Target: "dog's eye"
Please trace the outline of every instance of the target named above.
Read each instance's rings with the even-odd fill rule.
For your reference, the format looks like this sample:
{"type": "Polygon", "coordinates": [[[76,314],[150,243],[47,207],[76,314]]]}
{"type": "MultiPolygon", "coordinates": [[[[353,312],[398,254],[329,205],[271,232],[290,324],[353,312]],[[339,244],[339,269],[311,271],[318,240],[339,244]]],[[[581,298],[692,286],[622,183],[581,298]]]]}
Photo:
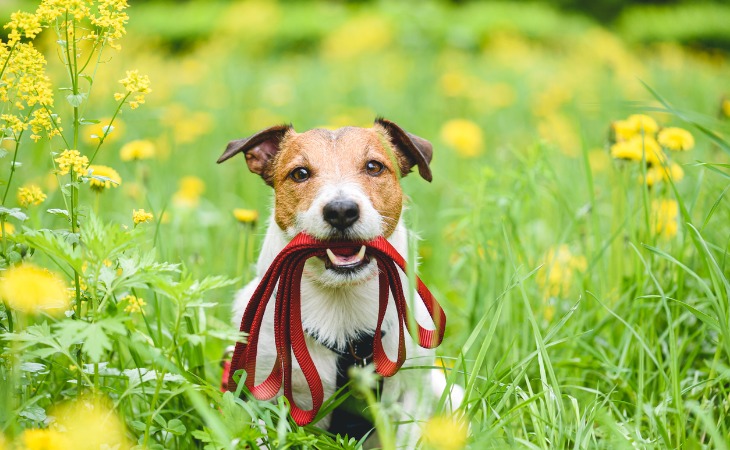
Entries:
{"type": "Polygon", "coordinates": [[[381,163],[377,161],[372,160],[368,162],[367,163],[365,167],[367,174],[372,176],[376,176],[380,175],[383,171],[385,166],[381,163]]]}
{"type": "Polygon", "coordinates": [[[289,177],[294,181],[299,183],[305,181],[310,178],[310,174],[309,170],[303,167],[298,167],[290,172],[289,177]]]}

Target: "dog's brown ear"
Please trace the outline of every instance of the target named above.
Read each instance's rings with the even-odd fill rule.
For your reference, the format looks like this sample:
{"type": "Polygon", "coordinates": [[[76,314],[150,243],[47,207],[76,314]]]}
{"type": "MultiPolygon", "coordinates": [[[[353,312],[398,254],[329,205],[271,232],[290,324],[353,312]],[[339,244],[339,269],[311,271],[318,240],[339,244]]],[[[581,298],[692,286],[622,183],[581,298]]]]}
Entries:
{"type": "Polygon", "coordinates": [[[432,181],[432,173],[429,165],[432,159],[433,152],[433,148],[430,142],[418,136],[412,134],[405,131],[396,124],[386,119],[380,117],[375,119],[375,123],[383,127],[387,133],[396,150],[400,152],[404,159],[401,159],[401,168],[402,176],[407,175],[411,170],[413,166],[417,166],[420,176],[424,179],[430,182],[432,181]]]}
{"type": "Polygon", "coordinates": [[[284,124],[271,127],[261,131],[249,137],[229,142],[224,152],[216,163],[221,163],[240,153],[244,153],[249,170],[261,176],[266,180],[265,171],[268,163],[279,150],[279,146],[286,133],[293,128],[291,124],[284,124]]]}

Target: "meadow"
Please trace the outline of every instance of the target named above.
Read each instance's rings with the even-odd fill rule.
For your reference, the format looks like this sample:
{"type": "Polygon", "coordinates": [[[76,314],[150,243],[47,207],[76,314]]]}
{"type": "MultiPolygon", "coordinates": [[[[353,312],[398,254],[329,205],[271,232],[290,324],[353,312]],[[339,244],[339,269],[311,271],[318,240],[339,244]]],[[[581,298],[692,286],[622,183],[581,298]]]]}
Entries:
{"type": "MultiPolygon", "coordinates": [[[[292,423],[284,403],[246,402],[219,391],[222,350],[240,337],[229,316],[233,293],[250,279],[272,203],[270,188],[248,171],[242,158],[215,164],[227,143],[278,123],[292,123],[298,132],[314,127],[369,126],[377,114],[434,143],[433,183],[411,176],[403,178],[409,228],[418,231],[419,273],[446,311],[449,322],[438,365],[414,370],[442,370],[466,391],[463,405],[451,414],[440,400],[419,444],[426,449],[499,448],[727,448],[730,437],[730,270],[727,259],[730,242],[730,96],[728,50],[707,45],[690,32],[721,30],[730,7],[688,7],[694,14],[637,8],[609,30],[589,18],[539,4],[418,2],[352,4],[274,1],[142,3],[126,8],[125,0],[12,2],[0,10],[5,27],[0,53],[0,121],[4,135],[0,157],[2,251],[0,261],[0,449],[127,448],[250,448],[264,442],[271,448],[359,448],[356,441],[292,423]]],[[[387,408],[380,408],[379,433],[392,434],[394,427],[387,408]]]]}

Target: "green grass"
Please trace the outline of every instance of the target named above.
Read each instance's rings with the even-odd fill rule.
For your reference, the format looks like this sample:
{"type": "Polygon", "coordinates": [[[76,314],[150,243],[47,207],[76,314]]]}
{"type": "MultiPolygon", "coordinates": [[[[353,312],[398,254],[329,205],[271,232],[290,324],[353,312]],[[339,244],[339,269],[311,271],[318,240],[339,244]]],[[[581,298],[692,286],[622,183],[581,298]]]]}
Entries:
{"type": "MultiPolygon", "coordinates": [[[[220,26],[212,33],[188,29],[181,31],[161,15],[176,13],[163,4],[134,6],[122,51],[101,64],[82,116],[93,119],[110,116],[123,71],[134,67],[151,76],[153,92],[137,111],[124,110],[117,140],[106,142],[96,162],[118,169],[123,184],[97,196],[81,185],[83,256],[76,255],[67,235],[29,230],[68,230],[68,220],[44,211],[65,206],[57,188],[43,205],[29,210],[28,231],[14,239],[36,250],[28,259],[62,273],[68,283],[83,261],[102,272],[106,258],[128,269],[124,277],[105,272],[116,285],[88,294],[88,305],[100,309],[83,322],[0,313],[0,325],[15,330],[0,342],[0,392],[0,429],[10,439],[18,439],[24,429],[44,427],[55,406],[87,390],[109,397],[132,441],[153,448],[230,448],[254,445],[262,433],[253,420],[263,420],[273,448],[341,448],[344,444],[312,427],[298,428],[287,421],[284,403],[241,402],[218,392],[221,350],[236,338],[228,313],[234,291],[250,279],[272,201],[270,189],[246,168],[241,157],[219,166],[214,163],[228,142],[280,122],[292,122],[298,131],[327,124],[365,125],[379,113],[434,144],[433,184],[411,175],[401,182],[410,198],[406,219],[419,236],[420,275],[443,305],[448,318],[447,337],[438,351],[450,364],[449,381],[465,387],[466,399],[459,411],[470,424],[468,448],[727,448],[730,340],[728,247],[730,236],[728,123],[716,117],[730,68],[725,55],[699,53],[672,44],[630,45],[592,23],[533,4],[520,17],[510,4],[491,4],[485,17],[465,8],[449,8],[450,21],[436,13],[444,6],[427,5],[417,11],[424,21],[402,21],[403,7],[387,2],[372,8],[293,4],[303,14],[288,14],[284,5],[255,8],[217,4],[208,11],[220,26]],[[647,189],[639,183],[639,164],[608,160],[606,143],[610,122],[639,111],[653,115],[661,124],[689,128],[698,143],[692,152],[672,155],[686,173],[684,180],[647,189]],[[440,135],[442,124],[453,118],[467,118],[483,130],[483,153],[470,159],[449,146],[440,135]],[[678,203],[678,233],[668,238],[658,235],[651,214],[652,200],[675,199],[678,203]],[[557,292],[548,292],[544,281],[563,269],[545,255],[564,244],[579,263],[557,292]],[[119,147],[134,139],[154,140],[159,157],[135,164],[119,160],[119,147]],[[202,178],[206,189],[195,208],[174,204],[179,180],[186,175],[202,178]],[[163,22],[187,42],[173,52],[154,38],[154,24],[163,22]],[[234,221],[232,208],[257,209],[262,216],[253,232],[234,221]],[[133,207],[154,211],[157,221],[127,233],[133,207]],[[145,315],[124,313],[127,292],[146,299],[145,315]],[[240,11],[260,11],[265,22],[236,27],[240,11]],[[351,47],[338,47],[346,38],[359,41],[362,51],[347,55],[351,47]],[[390,39],[367,34],[375,22],[390,39]],[[79,360],[90,365],[84,373],[73,367],[79,360]],[[352,32],[337,28],[351,19],[352,32]]],[[[43,183],[52,167],[49,153],[62,150],[61,143],[23,143],[7,207],[15,207],[14,189],[28,182],[43,183]]],[[[52,35],[40,37],[55,87],[67,86],[52,35]]],[[[58,92],[56,103],[68,133],[70,107],[58,92]]],[[[0,159],[0,175],[7,181],[9,158],[0,159]]],[[[94,149],[84,142],[79,149],[89,155],[94,149]]],[[[380,418],[389,427],[388,407],[380,418]]],[[[433,406],[441,412],[445,398],[433,406]]]]}

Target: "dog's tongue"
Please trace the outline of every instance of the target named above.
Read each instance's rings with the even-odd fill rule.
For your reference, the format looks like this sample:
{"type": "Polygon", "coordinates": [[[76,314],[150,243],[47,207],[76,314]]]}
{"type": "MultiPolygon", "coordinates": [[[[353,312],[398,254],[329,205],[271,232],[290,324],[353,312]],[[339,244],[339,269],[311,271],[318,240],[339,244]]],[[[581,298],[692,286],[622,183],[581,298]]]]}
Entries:
{"type": "Polygon", "coordinates": [[[331,263],[335,266],[349,266],[354,265],[360,263],[363,259],[365,255],[366,247],[363,245],[357,253],[351,254],[343,254],[343,252],[352,253],[350,249],[336,249],[337,253],[333,250],[327,247],[326,253],[331,263]]]}

